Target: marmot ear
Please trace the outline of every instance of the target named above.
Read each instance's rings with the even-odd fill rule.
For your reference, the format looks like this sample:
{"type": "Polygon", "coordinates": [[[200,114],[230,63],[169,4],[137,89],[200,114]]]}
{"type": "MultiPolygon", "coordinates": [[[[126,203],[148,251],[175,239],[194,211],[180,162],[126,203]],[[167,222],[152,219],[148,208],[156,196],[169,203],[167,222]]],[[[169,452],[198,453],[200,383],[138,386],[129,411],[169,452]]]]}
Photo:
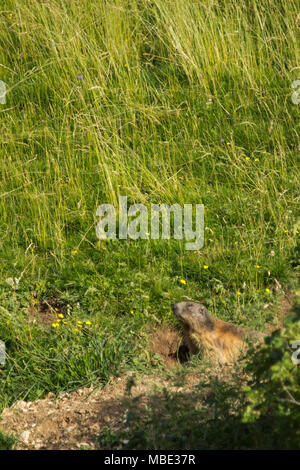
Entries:
{"type": "Polygon", "coordinates": [[[200,305],[198,311],[198,312],[203,318],[204,319],[209,319],[210,317],[208,310],[206,309],[204,305],[200,305]]]}

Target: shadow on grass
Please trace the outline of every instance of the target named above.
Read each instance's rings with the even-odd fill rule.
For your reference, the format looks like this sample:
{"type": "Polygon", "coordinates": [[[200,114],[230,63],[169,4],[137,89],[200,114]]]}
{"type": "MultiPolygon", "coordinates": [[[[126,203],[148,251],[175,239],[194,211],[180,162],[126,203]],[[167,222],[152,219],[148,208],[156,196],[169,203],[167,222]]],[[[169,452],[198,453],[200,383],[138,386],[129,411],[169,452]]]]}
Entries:
{"type": "Polygon", "coordinates": [[[242,423],[242,411],[245,405],[245,398],[241,390],[242,380],[236,377],[231,383],[219,377],[213,377],[190,388],[186,387],[184,391],[170,391],[166,389],[155,391],[147,395],[132,397],[129,390],[134,384],[129,384],[128,393],[123,400],[123,406],[126,411],[126,418],[122,427],[103,429],[98,439],[99,449],[145,449],[149,450],[232,449],[271,449],[280,447],[279,443],[272,439],[272,421],[264,420],[254,423],[242,423]]]}

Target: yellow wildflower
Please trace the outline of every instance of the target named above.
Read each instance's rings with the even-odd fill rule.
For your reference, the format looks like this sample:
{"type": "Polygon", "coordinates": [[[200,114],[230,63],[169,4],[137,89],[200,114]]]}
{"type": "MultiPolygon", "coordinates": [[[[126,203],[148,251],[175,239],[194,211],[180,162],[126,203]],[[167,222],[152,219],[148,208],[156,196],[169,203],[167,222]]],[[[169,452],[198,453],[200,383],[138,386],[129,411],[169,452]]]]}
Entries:
{"type": "Polygon", "coordinates": [[[180,282],[181,284],[186,285],[186,281],[183,279],[181,279],[180,282]]]}
{"type": "Polygon", "coordinates": [[[61,313],[60,314],[59,312],[58,317],[62,319],[64,318],[64,315],[61,313]]]}
{"type": "Polygon", "coordinates": [[[209,266],[208,265],[204,265],[203,267],[204,269],[208,269],[209,266]]]}

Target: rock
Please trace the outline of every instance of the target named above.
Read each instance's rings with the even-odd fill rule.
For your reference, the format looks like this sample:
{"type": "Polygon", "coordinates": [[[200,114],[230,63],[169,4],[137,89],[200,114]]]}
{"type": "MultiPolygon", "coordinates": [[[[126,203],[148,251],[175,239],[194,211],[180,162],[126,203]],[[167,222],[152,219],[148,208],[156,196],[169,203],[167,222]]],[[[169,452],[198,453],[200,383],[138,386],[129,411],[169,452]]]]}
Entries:
{"type": "Polygon", "coordinates": [[[60,399],[65,398],[69,398],[70,396],[70,394],[66,392],[61,391],[60,393],[59,391],[58,398],[60,399]]]}
{"type": "Polygon", "coordinates": [[[67,427],[64,431],[64,432],[68,433],[72,431],[72,430],[76,428],[76,425],[71,425],[67,427]]]}
{"type": "Polygon", "coordinates": [[[89,444],[85,442],[80,442],[82,443],[78,443],[76,444],[78,448],[83,447],[90,447],[90,444],[89,444]]]}
{"type": "Polygon", "coordinates": [[[27,431],[23,431],[20,435],[20,439],[21,439],[27,444],[28,444],[30,436],[30,431],[26,430],[27,431]]]}
{"type": "Polygon", "coordinates": [[[18,409],[23,411],[27,410],[29,403],[26,402],[22,400],[18,400],[20,401],[16,401],[12,406],[12,408],[18,409]]]}

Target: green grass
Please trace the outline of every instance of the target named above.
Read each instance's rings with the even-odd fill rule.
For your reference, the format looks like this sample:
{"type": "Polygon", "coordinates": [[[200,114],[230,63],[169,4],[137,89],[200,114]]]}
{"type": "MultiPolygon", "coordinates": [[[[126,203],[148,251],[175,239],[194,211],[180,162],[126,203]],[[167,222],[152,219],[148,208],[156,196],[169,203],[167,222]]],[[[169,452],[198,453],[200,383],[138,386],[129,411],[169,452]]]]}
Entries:
{"type": "Polygon", "coordinates": [[[270,322],[277,324],[278,282],[284,290],[292,287],[299,272],[299,107],[291,102],[292,82],[299,78],[299,38],[296,26],[297,3],[290,0],[251,2],[164,0],[63,1],[40,2],[3,0],[0,11],[0,79],[7,83],[7,100],[0,107],[0,336],[7,343],[8,361],[0,371],[0,408],[18,398],[33,399],[50,391],[69,390],[92,383],[105,383],[125,367],[150,368],[152,363],[147,348],[147,327],[158,322],[175,322],[169,305],[185,298],[203,301],[214,314],[225,320],[262,329],[270,322]],[[127,195],[129,203],[205,204],[205,245],[201,251],[189,252],[184,249],[184,241],[129,240],[99,241],[96,236],[96,209],[101,202],[117,205],[119,195],[127,195]],[[66,312],[68,304],[70,321],[90,320],[95,328],[85,334],[32,322],[27,309],[54,296],[66,312]],[[13,285],[9,278],[17,278],[13,285]]]}
{"type": "Polygon", "coordinates": [[[0,431],[0,450],[12,450],[16,442],[16,438],[12,435],[9,435],[0,431]]]}

